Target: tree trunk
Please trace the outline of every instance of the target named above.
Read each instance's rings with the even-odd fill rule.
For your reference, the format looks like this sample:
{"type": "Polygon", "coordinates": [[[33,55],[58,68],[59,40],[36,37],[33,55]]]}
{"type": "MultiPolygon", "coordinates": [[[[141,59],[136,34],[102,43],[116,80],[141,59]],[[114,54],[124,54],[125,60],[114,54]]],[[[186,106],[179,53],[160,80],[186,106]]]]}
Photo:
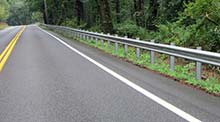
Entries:
{"type": "Polygon", "coordinates": [[[109,2],[108,0],[98,0],[100,8],[100,10],[102,21],[102,26],[104,33],[113,33],[113,27],[111,15],[110,9],[109,2]]]}
{"type": "Polygon", "coordinates": [[[119,0],[115,0],[116,13],[116,17],[117,23],[120,23],[120,1],[119,0]]]}
{"type": "Polygon", "coordinates": [[[75,3],[76,6],[75,7],[77,15],[77,25],[80,25],[80,23],[83,19],[84,21],[84,6],[82,2],[80,0],[76,0],[76,5],[75,3]]]}
{"type": "Polygon", "coordinates": [[[157,0],[150,0],[150,14],[147,21],[147,28],[151,30],[156,30],[157,28],[155,24],[155,20],[157,16],[158,10],[158,5],[157,0]]]}
{"type": "Polygon", "coordinates": [[[138,26],[142,26],[143,28],[144,24],[144,0],[134,0],[134,7],[135,11],[134,15],[136,20],[136,23],[138,26]]]}
{"type": "Polygon", "coordinates": [[[61,0],[61,12],[60,19],[58,21],[58,25],[62,24],[62,23],[66,18],[66,11],[65,0],[61,0]]]}
{"type": "Polygon", "coordinates": [[[47,6],[47,2],[48,1],[44,0],[44,23],[47,24],[48,24],[48,15],[47,6]]]}
{"type": "Polygon", "coordinates": [[[53,24],[59,25],[61,21],[62,17],[62,16],[59,12],[60,8],[60,4],[59,1],[55,0],[53,0],[54,4],[54,8],[52,9],[56,9],[53,11],[57,13],[53,14],[52,13],[52,19],[53,24]],[[53,18],[57,18],[55,19],[53,19],[53,18]],[[58,16],[59,16],[59,17],[58,18],[58,16]]]}

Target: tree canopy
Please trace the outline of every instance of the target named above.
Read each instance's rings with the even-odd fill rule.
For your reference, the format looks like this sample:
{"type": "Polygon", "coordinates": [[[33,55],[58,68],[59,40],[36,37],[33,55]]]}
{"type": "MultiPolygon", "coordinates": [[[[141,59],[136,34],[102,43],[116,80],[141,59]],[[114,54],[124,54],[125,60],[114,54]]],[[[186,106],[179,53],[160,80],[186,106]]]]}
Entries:
{"type": "Polygon", "coordinates": [[[1,0],[0,3],[0,22],[5,20],[7,18],[8,14],[8,5],[6,1],[5,0],[1,0]]]}
{"type": "Polygon", "coordinates": [[[140,37],[138,38],[145,39],[154,38],[163,43],[169,43],[173,42],[177,45],[191,47],[202,46],[205,50],[216,51],[220,52],[220,0],[6,0],[0,0],[0,21],[7,20],[8,24],[13,25],[28,24],[36,22],[43,22],[49,24],[69,26],[74,28],[87,29],[93,31],[108,33],[117,33],[122,36],[128,35],[126,36],[133,38],[140,37]]]}

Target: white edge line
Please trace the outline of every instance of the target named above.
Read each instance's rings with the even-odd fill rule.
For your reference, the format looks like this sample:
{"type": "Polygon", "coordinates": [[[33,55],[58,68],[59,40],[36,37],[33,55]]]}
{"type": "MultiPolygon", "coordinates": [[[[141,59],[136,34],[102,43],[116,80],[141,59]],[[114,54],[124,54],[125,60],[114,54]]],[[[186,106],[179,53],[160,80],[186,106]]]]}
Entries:
{"type": "Polygon", "coordinates": [[[157,103],[162,106],[171,111],[177,115],[190,122],[202,122],[202,121],[196,118],[180,109],[169,103],[153,94],[141,87],[135,84],[124,77],[120,75],[103,65],[91,58],[74,48],[68,44],[57,37],[48,32],[44,30],[39,27],[38,27],[40,30],[46,33],[57,40],[64,45],[70,49],[86,59],[100,68],[106,72],[110,74],[114,77],[118,79],[132,88],[149,98],[157,103]]]}

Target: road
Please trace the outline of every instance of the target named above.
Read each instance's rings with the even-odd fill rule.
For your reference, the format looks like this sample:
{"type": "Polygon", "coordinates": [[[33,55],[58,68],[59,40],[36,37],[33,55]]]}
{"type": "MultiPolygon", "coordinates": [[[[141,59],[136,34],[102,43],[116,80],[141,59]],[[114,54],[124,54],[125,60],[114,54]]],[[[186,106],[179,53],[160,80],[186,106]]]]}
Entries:
{"type": "MultiPolygon", "coordinates": [[[[208,122],[220,122],[220,98],[209,95],[201,91],[196,90],[180,84],[172,80],[146,70],[140,68],[104,53],[98,50],[75,41],[71,41],[54,33],[51,33],[69,45],[66,45],[35,26],[27,26],[17,43],[4,67],[3,71],[0,74],[0,122],[183,122],[187,121],[187,114],[191,117],[188,121],[193,120],[208,122]],[[146,91],[160,98],[155,101],[153,96],[146,96],[146,91]],[[178,115],[177,109],[186,114],[178,115]],[[130,86],[126,82],[133,82],[130,86]],[[139,87],[145,89],[138,91],[139,87]],[[167,103],[161,102],[162,99],[167,103]]],[[[13,27],[0,32],[0,49],[2,51],[21,27],[13,27]]]]}

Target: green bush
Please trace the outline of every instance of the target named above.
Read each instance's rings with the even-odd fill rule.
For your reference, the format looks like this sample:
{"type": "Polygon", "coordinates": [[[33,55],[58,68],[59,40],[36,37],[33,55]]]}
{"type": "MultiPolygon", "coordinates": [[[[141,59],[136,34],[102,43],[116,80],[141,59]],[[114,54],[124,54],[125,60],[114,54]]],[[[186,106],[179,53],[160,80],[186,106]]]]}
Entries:
{"type": "Polygon", "coordinates": [[[102,29],[101,29],[100,25],[95,25],[97,26],[91,26],[93,27],[89,28],[89,31],[97,32],[101,32],[102,29]]]}
{"type": "Polygon", "coordinates": [[[75,18],[71,18],[73,19],[68,19],[64,20],[61,24],[62,26],[66,26],[74,28],[84,29],[86,27],[86,23],[82,22],[80,22],[80,25],[77,25],[77,19],[75,18]]]}
{"type": "Polygon", "coordinates": [[[5,23],[0,22],[0,30],[6,28],[8,25],[5,23]]]}
{"type": "Polygon", "coordinates": [[[186,28],[182,27],[175,23],[169,23],[165,25],[160,25],[158,26],[159,30],[159,31],[156,38],[161,42],[163,43],[167,43],[168,44],[172,42],[176,44],[177,45],[185,45],[190,39],[190,33],[191,35],[189,28],[186,28]]]}
{"type": "Polygon", "coordinates": [[[120,35],[125,35],[123,36],[127,35],[129,37],[135,37],[136,36],[138,31],[139,31],[139,27],[132,21],[125,21],[125,22],[118,24],[114,27],[117,27],[115,29],[117,34],[118,33],[120,35]]]}
{"type": "Polygon", "coordinates": [[[115,27],[116,33],[122,36],[126,36],[125,35],[129,37],[130,38],[137,38],[137,37],[141,39],[149,39],[153,38],[152,33],[153,32],[149,32],[145,29],[136,25],[136,23],[132,21],[125,21],[125,22],[115,25],[115,27]]]}
{"type": "Polygon", "coordinates": [[[203,49],[209,51],[220,52],[220,13],[219,15],[220,7],[220,1],[218,0],[195,0],[195,2],[191,2],[187,4],[185,9],[184,12],[180,13],[177,21],[176,22],[158,25],[159,31],[157,34],[157,39],[158,39],[163,43],[169,43],[173,42],[177,45],[194,48],[198,46],[202,46],[203,49]]]}

